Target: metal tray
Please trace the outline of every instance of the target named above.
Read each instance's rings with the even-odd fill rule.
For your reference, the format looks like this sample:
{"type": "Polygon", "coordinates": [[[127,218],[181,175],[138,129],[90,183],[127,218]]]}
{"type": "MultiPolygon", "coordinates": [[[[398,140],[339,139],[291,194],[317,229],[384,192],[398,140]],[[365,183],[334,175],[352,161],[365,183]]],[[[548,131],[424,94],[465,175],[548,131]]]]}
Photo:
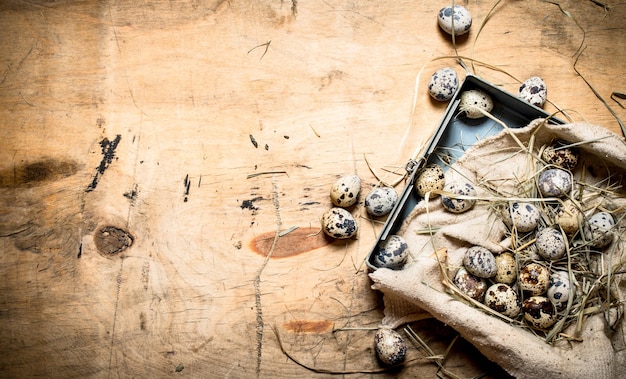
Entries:
{"type": "MultiPolygon", "coordinates": [[[[391,235],[395,234],[417,204],[422,199],[414,189],[416,175],[423,166],[432,163],[437,163],[444,169],[463,155],[466,149],[481,139],[498,133],[503,129],[501,125],[487,117],[476,119],[471,119],[459,114],[458,107],[460,100],[460,94],[464,91],[472,89],[480,89],[490,95],[494,103],[493,109],[490,113],[503,122],[510,128],[520,128],[528,125],[533,119],[550,117],[544,110],[522,100],[514,95],[499,88],[473,75],[468,75],[459,89],[451,100],[440,124],[425,149],[423,155],[416,160],[408,163],[406,168],[410,175],[407,184],[399,198],[398,202],[392,210],[374,246],[367,257],[367,265],[372,270],[376,270],[373,259],[380,246],[391,235]]],[[[551,118],[551,123],[562,124],[562,120],[551,118]]]]}

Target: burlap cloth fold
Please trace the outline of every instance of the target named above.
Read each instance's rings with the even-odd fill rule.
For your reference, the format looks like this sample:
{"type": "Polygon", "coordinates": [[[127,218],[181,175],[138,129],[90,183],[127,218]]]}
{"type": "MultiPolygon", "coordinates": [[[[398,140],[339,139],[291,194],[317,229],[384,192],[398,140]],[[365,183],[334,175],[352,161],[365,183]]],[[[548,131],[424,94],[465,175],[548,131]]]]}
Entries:
{"type": "MultiPolygon", "coordinates": [[[[382,323],[394,327],[407,322],[431,316],[452,327],[481,351],[486,357],[495,362],[512,375],[519,378],[626,378],[626,352],[624,348],[625,322],[618,322],[611,333],[606,315],[597,314],[587,319],[581,337],[583,342],[559,341],[551,345],[522,327],[512,325],[450,296],[442,286],[440,268],[434,256],[436,249],[447,248],[449,267],[460,267],[463,253],[472,245],[481,245],[497,253],[504,250],[510,239],[506,237],[506,227],[493,211],[493,203],[480,200],[471,211],[460,214],[445,212],[437,198],[420,202],[406,220],[398,233],[406,239],[413,258],[405,268],[398,271],[379,269],[370,274],[374,288],[384,293],[385,315],[382,323]],[[433,237],[421,232],[429,227],[438,228],[433,237]]],[[[582,174],[586,183],[596,183],[600,186],[623,184],[626,170],[626,144],[623,138],[597,126],[582,123],[559,125],[551,125],[537,120],[526,127],[503,132],[474,144],[446,173],[446,181],[462,176],[473,182],[479,195],[489,195],[479,183],[488,183],[503,193],[515,194],[515,184],[529,175],[528,156],[522,153],[517,141],[510,136],[513,132],[524,145],[532,144],[536,150],[557,138],[571,143],[588,141],[581,145],[581,160],[573,173],[580,180],[582,174]]],[[[617,235],[613,242],[613,265],[625,260],[623,243],[626,239],[626,221],[621,219],[623,211],[616,216],[618,222],[617,235]]],[[[626,206],[625,191],[620,189],[620,194],[601,196],[590,200],[584,205],[587,209],[600,202],[606,207],[613,209],[626,206]]],[[[626,282],[617,278],[618,297],[623,301],[626,282]]],[[[610,322],[615,321],[618,312],[612,312],[610,322]]],[[[564,332],[574,333],[572,326],[564,332]]]]}

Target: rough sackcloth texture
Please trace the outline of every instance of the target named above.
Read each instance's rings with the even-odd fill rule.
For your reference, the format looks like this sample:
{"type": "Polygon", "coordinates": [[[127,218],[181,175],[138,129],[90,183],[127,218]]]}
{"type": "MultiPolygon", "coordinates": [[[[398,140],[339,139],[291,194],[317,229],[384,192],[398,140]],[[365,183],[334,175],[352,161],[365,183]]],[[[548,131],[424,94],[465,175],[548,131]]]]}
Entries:
{"type": "MultiPolygon", "coordinates": [[[[384,293],[385,315],[383,324],[394,327],[419,319],[434,317],[453,328],[474,345],[488,358],[495,362],[512,375],[519,378],[623,378],[626,374],[625,323],[621,321],[613,325],[615,332],[608,333],[611,318],[617,320],[617,312],[611,312],[608,323],[606,314],[595,314],[586,320],[581,336],[583,342],[559,341],[549,344],[526,329],[513,325],[451,296],[443,286],[441,272],[434,253],[438,249],[447,248],[449,274],[454,275],[453,269],[461,266],[463,253],[472,245],[480,245],[496,253],[504,251],[510,242],[506,227],[494,213],[488,201],[478,201],[473,209],[465,213],[453,214],[443,210],[439,197],[428,201],[422,200],[404,222],[399,232],[406,240],[413,259],[401,270],[379,269],[371,273],[372,287],[384,293]],[[416,232],[430,227],[438,228],[433,236],[416,232]]],[[[504,192],[514,190],[513,184],[528,174],[528,157],[511,136],[511,132],[525,145],[532,143],[535,151],[558,138],[571,143],[588,141],[580,146],[581,158],[573,173],[576,181],[584,174],[585,183],[596,182],[605,187],[607,176],[613,184],[623,184],[626,170],[626,144],[623,138],[597,126],[579,123],[552,126],[537,119],[526,127],[505,131],[476,143],[446,172],[446,182],[462,175],[473,182],[479,196],[489,195],[479,183],[489,183],[504,192]]],[[[613,265],[625,259],[626,221],[617,218],[617,232],[613,242],[613,265]]],[[[620,188],[621,195],[610,197],[600,196],[583,204],[587,210],[599,202],[612,210],[626,205],[625,190],[620,188]]],[[[626,284],[618,274],[614,290],[623,303],[626,284]]],[[[573,334],[573,324],[563,332],[573,334]]]]}

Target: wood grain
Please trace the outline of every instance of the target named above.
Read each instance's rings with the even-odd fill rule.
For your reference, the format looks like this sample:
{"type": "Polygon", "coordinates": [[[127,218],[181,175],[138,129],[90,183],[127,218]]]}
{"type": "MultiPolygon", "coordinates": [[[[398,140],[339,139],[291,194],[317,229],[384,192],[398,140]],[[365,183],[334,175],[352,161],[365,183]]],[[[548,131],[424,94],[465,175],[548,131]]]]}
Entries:
{"type": "MultiPolygon", "coordinates": [[[[106,1],[7,1],[0,5],[0,209],[0,372],[7,377],[161,377],[172,375],[195,377],[261,377],[328,376],[323,371],[379,370],[373,351],[373,331],[350,328],[375,328],[383,319],[380,295],[371,290],[364,261],[382,225],[367,218],[361,202],[353,211],[360,226],[357,240],[331,241],[312,235],[329,203],[328,188],[341,174],[358,173],[366,193],[376,182],[362,156],[390,181],[408,160],[438,125],[446,106],[429,98],[424,88],[431,72],[448,64],[463,72],[453,59],[438,59],[455,54],[449,39],[436,26],[436,12],[447,2],[373,1],[156,1],[143,3],[106,1]],[[130,247],[103,254],[94,240],[106,226],[132,235],[130,247]],[[292,227],[299,227],[277,247],[254,245],[292,227]],[[279,333],[285,350],[320,374],[304,368],[283,355],[273,330],[279,333]]],[[[508,2],[466,1],[475,21],[469,36],[457,40],[458,54],[495,66],[521,80],[537,74],[548,82],[551,113],[560,107],[577,120],[587,120],[619,133],[619,124],[573,68],[573,63],[622,120],[626,111],[610,97],[612,92],[626,93],[625,3],[609,1],[607,10],[592,1],[561,1],[559,6],[543,1],[508,2]]],[[[503,374],[461,341],[447,363],[463,377],[485,372],[494,378],[503,374]]],[[[431,320],[417,326],[441,354],[452,339],[451,331],[431,320]]],[[[381,376],[434,377],[437,367],[422,358],[402,370],[381,376]]],[[[476,63],[476,73],[512,92],[518,89],[515,79],[476,63]]],[[[425,357],[425,353],[412,348],[410,358],[425,357]]]]}

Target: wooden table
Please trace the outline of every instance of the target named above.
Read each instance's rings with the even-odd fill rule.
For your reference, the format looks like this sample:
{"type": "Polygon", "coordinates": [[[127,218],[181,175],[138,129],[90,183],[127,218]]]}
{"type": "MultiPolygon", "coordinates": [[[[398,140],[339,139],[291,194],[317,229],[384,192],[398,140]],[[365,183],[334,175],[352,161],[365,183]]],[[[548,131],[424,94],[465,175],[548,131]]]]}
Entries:
{"type": "MultiPolygon", "coordinates": [[[[377,181],[363,158],[388,181],[394,181],[414,151],[437,127],[447,105],[430,99],[424,87],[432,71],[448,65],[465,72],[450,56],[456,54],[449,38],[437,28],[436,13],[447,2],[383,1],[153,1],[149,2],[8,0],[0,4],[0,321],[0,371],[3,377],[265,377],[328,376],[324,371],[341,372],[379,370],[372,346],[373,330],[382,321],[381,295],[371,290],[364,260],[383,224],[369,220],[361,204],[353,212],[361,226],[357,240],[331,242],[318,233],[320,216],[330,207],[329,188],[338,176],[354,172],[361,177],[365,194],[377,181]],[[307,367],[297,365],[285,352],[307,367]]],[[[550,101],[577,121],[585,120],[621,132],[617,121],[589,86],[624,120],[626,111],[610,94],[626,92],[626,2],[564,0],[557,3],[534,1],[467,1],[475,22],[468,36],[456,38],[457,54],[476,60],[475,73],[513,93],[520,83],[478,62],[492,65],[521,80],[537,75],[547,81],[550,101]]],[[[448,356],[447,368],[463,376],[499,372],[461,340],[448,356]]],[[[422,331],[437,354],[442,354],[455,334],[436,322],[424,321],[422,331]]],[[[436,365],[422,358],[387,376],[434,377],[436,365]]],[[[411,348],[409,359],[424,357],[427,353],[411,348]]]]}

